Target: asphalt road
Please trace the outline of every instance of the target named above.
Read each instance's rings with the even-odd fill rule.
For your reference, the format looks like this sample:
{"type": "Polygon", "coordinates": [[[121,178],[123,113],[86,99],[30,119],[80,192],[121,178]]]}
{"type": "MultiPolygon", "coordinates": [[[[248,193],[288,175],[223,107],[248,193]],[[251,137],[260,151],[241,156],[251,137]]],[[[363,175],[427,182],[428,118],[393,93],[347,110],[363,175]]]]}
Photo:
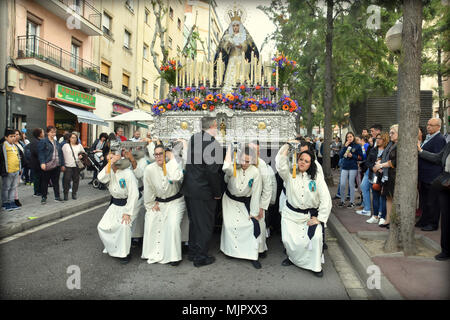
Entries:
{"type": "Polygon", "coordinates": [[[102,207],[0,245],[0,299],[7,299],[178,299],[259,300],[272,299],[277,300],[306,299],[349,299],[345,289],[328,255],[325,250],[324,278],[316,278],[309,272],[293,266],[285,267],[281,266],[281,261],[285,258],[279,236],[274,236],[268,239],[268,257],[260,260],[263,267],[259,270],[254,269],[250,262],[226,257],[219,251],[220,234],[216,233],[209,253],[216,257],[216,263],[196,269],[186,257],[178,267],[156,264],[150,265],[140,258],[141,249],[132,249],[132,260],[126,265],[120,264],[118,260],[102,253],[103,247],[98,235],[96,227],[107,207],[102,207]],[[79,266],[81,289],[68,289],[67,280],[74,275],[69,266],[79,266]]]}

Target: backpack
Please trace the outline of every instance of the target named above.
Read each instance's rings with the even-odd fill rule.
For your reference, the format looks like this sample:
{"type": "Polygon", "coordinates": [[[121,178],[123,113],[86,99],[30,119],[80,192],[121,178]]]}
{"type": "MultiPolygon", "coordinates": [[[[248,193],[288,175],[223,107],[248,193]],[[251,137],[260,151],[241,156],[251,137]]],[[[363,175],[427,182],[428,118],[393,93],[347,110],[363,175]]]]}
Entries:
{"type": "Polygon", "coordinates": [[[24,156],[25,160],[27,163],[31,163],[31,156],[32,158],[31,149],[31,143],[27,144],[24,148],[24,156]]]}

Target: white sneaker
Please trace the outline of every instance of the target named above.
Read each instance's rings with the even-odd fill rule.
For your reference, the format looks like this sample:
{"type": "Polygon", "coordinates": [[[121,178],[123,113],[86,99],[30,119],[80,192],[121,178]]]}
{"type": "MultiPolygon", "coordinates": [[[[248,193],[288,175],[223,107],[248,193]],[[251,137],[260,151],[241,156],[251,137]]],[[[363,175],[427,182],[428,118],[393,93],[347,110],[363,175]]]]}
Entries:
{"type": "Polygon", "coordinates": [[[381,218],[380,217],[378,225],[379,224],[380,225],[385,224],[385,219],[381,218]]]}
{"type": "Polygon", "coordinates": [[[357,214],[365,216],[369,216],[370,218],[371,214],[371,211],[359,210],[355,212],[357,213],[357,214]]]}
{"type": "Polygon", "coordinates": [[[372,216],[370,219],[366,220],[367,223],[372,224],[378,223],[378,217],[376,216],[372,216]]]}

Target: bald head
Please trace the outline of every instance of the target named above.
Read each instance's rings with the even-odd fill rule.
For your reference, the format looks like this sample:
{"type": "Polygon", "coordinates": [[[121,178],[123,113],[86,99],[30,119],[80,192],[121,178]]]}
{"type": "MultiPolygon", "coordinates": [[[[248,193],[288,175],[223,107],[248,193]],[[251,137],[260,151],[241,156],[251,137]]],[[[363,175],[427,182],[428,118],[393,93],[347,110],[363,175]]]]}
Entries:
{"type": "Polygon", "coordinates": [[[428,134],[433,134],[439,131],[441,131],[440,130],[442,123],[441,119],[439,118],[432,118],[428,121],[427,126],[427,130],[428,134]]]}

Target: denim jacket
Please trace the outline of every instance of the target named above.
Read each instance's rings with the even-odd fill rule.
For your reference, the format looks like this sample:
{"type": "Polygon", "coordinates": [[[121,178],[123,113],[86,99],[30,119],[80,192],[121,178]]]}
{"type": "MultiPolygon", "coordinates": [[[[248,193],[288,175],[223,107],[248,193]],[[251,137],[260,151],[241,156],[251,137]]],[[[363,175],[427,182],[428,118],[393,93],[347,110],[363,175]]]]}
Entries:
{"type": "MultiPolygon", "coordinates": [[[[45,138],[40,140],[37,147],[38,151],[38,156],[39,162],[40,164],[44,164],[50,162],[52,158],[54,152],[53,145],[48,138],[48,137],[45,138]]],[[[57,148],[59,160],[59,166],[63,166],[64,164],[64,159],[61,146],[57,141],[54,141],[55,144],[57,148]]]]}

